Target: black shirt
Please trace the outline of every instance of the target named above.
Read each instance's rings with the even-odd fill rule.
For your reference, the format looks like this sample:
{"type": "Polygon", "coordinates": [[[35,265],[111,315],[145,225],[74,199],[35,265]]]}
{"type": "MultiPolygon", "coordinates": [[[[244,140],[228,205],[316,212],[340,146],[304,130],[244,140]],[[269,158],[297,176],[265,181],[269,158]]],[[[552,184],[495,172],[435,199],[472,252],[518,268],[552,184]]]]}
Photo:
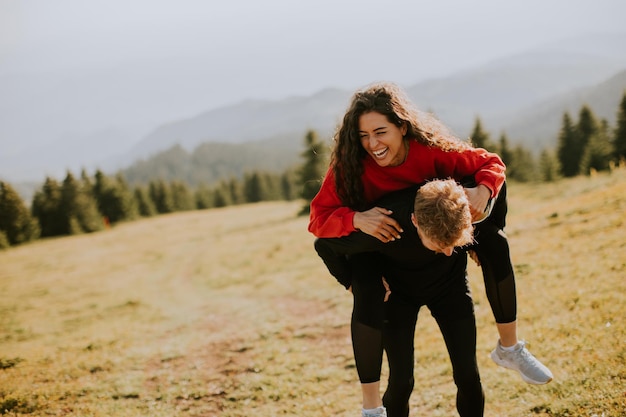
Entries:
{"type": "Polygon", "coordinates": [[[466,251],[458,247],[451,256],[432,251],[424,247],[411,220],[415,196],[418,186],[385,195],[373,205],[383,207],[392,211],[391,217],[398,221],[403,231],[401,238],[386,244],[374,237],[359,231],[340,238],[320,238],[315,241],[315,248],[332,275],[346,288],[350,287],[354,268],[350,264],[350,255],[366,252],[376,252],[383,256],[359,257],[359,262],[372,262],[369,268],[358,267],[360,272],[368,270],[375,274],[384,276],[393,292],[403,294],[410,297],[432,297],[459,279],[464,279],[467,263],[466,251]]]}

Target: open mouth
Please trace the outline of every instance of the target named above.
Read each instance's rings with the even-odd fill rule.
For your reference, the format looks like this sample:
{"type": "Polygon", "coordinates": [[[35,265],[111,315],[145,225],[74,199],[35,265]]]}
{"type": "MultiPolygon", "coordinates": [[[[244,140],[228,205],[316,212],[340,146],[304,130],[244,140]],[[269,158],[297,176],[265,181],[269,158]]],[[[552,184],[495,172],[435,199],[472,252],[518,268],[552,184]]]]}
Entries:
{"type": "Polygon", "coordinates": [[[387,154],[389,150],[389,148],[388,147],[384,148],[384,149],[376,151],[372,151],[372,153],[376,159],[383,159],[387,154]]]}

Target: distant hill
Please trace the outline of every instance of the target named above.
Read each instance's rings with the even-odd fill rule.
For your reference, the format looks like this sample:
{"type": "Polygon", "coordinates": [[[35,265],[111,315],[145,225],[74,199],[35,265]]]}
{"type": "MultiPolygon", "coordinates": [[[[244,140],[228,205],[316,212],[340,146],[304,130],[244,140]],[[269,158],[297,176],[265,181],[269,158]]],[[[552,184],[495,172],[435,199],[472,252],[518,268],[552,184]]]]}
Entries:
{"type": "Polygon", "coordinates": [[[571,91],[551,98],[529,107],[518,114],[503,128],[510,138],[515,138],[531,149],[538,149],[555,146],[564,113],[568,112],[574,121],[578,121],[578,113],[583,105],[588,105],[598,118],[606,119],[611,126],[615,126],[619,104],[626,91],[626,70],[623,70],[607,80],[596,85],[571,91]]]}
{"type": "MultiPolygon", "coordinates": [[[[566,102],[568,93],[593,88],[626,68],[626,34],[594,36],[557,43],[489,63],[478,68],[440,79],[427,80],[411,86],[405,86],[408,94],[422,109],[432,111],[462,137],[469,134],[477,116],[481,118],[485,127],[496,135],[510,127],[523,125],[519,115],[530,113],[532,108],[548,101],[556,103],[551,110],[554,114],[542,114],[548,122],[542,124],[533,124],[533,138],[539,138],[549,145],[557,132],[552,121],[560,119],[567,106],[577,104],[566,102]]],[[[278,136],[297,135],[309,128],[315,129],[323,136],[330,135],[340,120],[348,104],[352,91],[328,89],[308,97],[293,97],[282,100],[266,101],[249,101],[199,114],[190,119],[173,122],[158,128],[141,140],[130,152],[131,156],[142,157],[178,144],[189,150],[204,142],[237,143],[272,139],[278,136]]],[[[604,97],[599,94],[596,100],[600,117],[610,117],[601,111],[614,112],[615,93],[604,97]]],[[[512,129],[508,134],[512,142],[527,140],[530,136],[521,129],[512,129]]],[[[619,87],[620,78],[612,83],[619,93],[626,85],[619,87]]]]}
{"type": "MultiPolygon", "coordinates": [[[[570,39],[493,61],[474,69],[405,86],[406,90],[421,109],[432,111],[462,137],[468,136],[478,115],[484,126],[495,138],[504,130],[512,143],[523,142],[534,148],[554,145],[563,111],[575,112],[583,102],[587,102],[599,117],[615,120],[616,103],[626,85],[622,74],[626,67],[626,33],[570,39]]],[[[243,143],[246,150],[233,152],[232,166],[239,165],[249,170],[266,166],[268,161],[275,161],[273,166],[278,169],[290,164],[298,157],[306,130],[315,129],[322,138],[330,138],[348,104],[352,91],[337,89],[327,89],[308,96],[289,97],[281,100],[250,100],[182,118],[173,113],[173,119],[153,123],[154,129],[137,142],[134,128],[117,130],[106,126],[88,131],[88,125],[93,122],[87,108],[73,117],[71,123],[76,133],[52,139],[50,143],[18,152],[15,148],[0,151],[0,178],[10,180],[11,175],[23,178],[43,181],[44,175],[59,176],[67,169],[71,170],[100,168],[106,172],[131,169],[135,163],[145,164],[154,156],[178,144],[190,154],[201,144],[228,144],[235,147],[243,143]],[[249,149],[254,149],[254,159],[244,155],[249,149]]],[[[0,108],[4,109],[0,131],[7,137],[25,133],[29,136],[36,136],[36,132],[47,132],[46,126],[62,123],[63,100],[70,100],[62,91],[72,85],[82,86],[82,80],[66,80],[51,90],[42,90],[30,78],[3,80],[15,94],[21,91],[22,103],[3,102],[0,96],[0,108]],[[12,130],[12,108],[28,106],[28,100],[55,99],[47,118],[28,125],[26,133],[12,130]]],[[[140,90],[133,96],[147,103],[131,102],[136,112],[127,111],[128,102],[111,115],[111,123],[130,126],[133,119],[148,123],[147,111],[153,106],[163,106],[163,97],[155,97],[153,92],[140,90]]],[[[107,95],[106,86],[93,86],[95,96],[115,100],[107,95]]],[[[406,65],[419,65],[419,59],[408,56],[406,65]]],[[[14,116],[29,120],[25,111],[14,116]]]]}
{"type": "Polygon", "coordinates": [[[193,186],[204,184],[212,185],[223,179],[240,178],[246,173],[254,171],[261,171],[281,173],[301,163],[299,154],[303,152],[305,132],[300,135],[289,135],[270,140],[234,144],[218,142],[205,142],[188,152],[178,144],[167,150],[159,152],[151,157],[137,162],[120,171],[130,183],[147,183],[154,179],[175,180],[181,180],[193,186]]]}
{"type": "Polygon", "coordinates": [[[178,144],[189,150],[205,142],[242,143],[283,137],[289,142],[292,136],[304,136],[307,129],[312,128],[322,135],[329,135],[332,131],[346,107],[351,93],[335,89],[327,89],[308,97],[292,97],[277,101],[251,100],[238,104],[206,112],[189,119],[175,122],[161,126],[146,137],[131,150],[131,155],[144,156],[170,147],[174,144],[178,144]]]}
{"type": "MultiPolygon", "coordinates": [[[[275,138],[238,143],[187,141],[186,146],[196,146],[187,152],[179,143],[168,149],[158,152],[151,157],[131,165],[122,171],[130,181],[148,182],[150,178],[181,179],[194,184],[201,182],[213,183],[222,178],[240,177],[246,172],[257,170],[281,171],[300,163],[300,154],[303,150],[306,130],[297,130],[298,121],[307,113],[292,110],[292,118],[286,118],[285,127],[292,121],[297,121],[275,138]]],[[[580,88],[519,109],[514,118],[508,118],[503,115],[496,128],[481,116],[484,128],[490,132],[493,140],[497,140],[504,130],[512,144],[520,143],[530,150],[537,153],[543,149],[555,147],[564,112],[569,112],[573,120],[577,120],[579,110],[585,104],[589,106],[597,117],[606,119],[614,126],[619,103],[626,89],[626,69],[608,79],[591,87],[580,88]]],[[[212,112],[197,120],[195,124],[217,123],[218,118],[212,112]]],[[[320,133],[322,138],[330,139],[331,131],[327,122],[320,133]]],[[[259,112],[266,115],[281,107],[270,104],[259,112]]],[[[328,90],[325,98],[336,98],[340,96],[340,92],[328,90]]],[[[166,143],[165,139],[172,131],[160,130],[161,140],[166,143]]],[[[176,126],[170,126],[173,131],[181,132],[176,126]]],[[[182,129],[190,127],[181,121],[182,129]]],[[[306,104],[313,107],[313,101],[306,104]]],[[[469,122],[475,123],[470,117],[469,122]]]]}
{"type": "MultiPolygon", "coordinates": [[[[528,112],[536,106],[547,101],[560,102],[562,108],[555,108],[551,110],[561,114],[571,103],[566,102],[567,94],[584,89],[593,88],[626,68],[626,63],[615,58],[574,49],[568,44],[558,44],[493,62],[471,71],[440,79],[424,81],[407,89],[411,97],[422,107],[432,110],[458,134],[464,136],[470,133],[476,117],[480,117],[486,127],[494,132],[506,130],[513,142],[527,139],[525,132],[512,131],[508,133],[508,127],[516,124],[521,112],[528,112]]],[[[547,139],[553,135],[554,125],[534,126],[537,136],[547,139]]],[[[626,58],[626,47],[621,46],[622,53],[626,58]]],[[[608,107],[603,103],[602,108],[608,107]]],[[[626,36],[623,45],[626,45],[626,36]]]]}

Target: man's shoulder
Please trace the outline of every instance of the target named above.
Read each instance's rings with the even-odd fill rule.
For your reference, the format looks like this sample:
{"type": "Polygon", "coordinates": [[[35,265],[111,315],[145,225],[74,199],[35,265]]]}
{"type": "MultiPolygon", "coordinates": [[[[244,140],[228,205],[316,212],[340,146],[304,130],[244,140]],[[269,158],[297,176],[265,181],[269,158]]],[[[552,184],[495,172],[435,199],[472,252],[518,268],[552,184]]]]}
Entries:
{"type": "Polygon", "coordinates": [[[412,209],[416,193],[422,184],[413,186],[400,190],[391,192],[385,195],[378,200],[375,204],[377,206],[382,206],[386,208],[390,208],[390,206],[397,207],[407,207],[412,209]]]}

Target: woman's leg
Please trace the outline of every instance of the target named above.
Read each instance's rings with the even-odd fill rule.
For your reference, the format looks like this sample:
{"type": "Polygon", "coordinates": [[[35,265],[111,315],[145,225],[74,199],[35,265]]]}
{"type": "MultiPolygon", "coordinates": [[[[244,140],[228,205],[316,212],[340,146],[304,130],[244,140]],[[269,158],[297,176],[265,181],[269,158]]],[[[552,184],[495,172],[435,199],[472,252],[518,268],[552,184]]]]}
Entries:
{"type": "Polygon", "coordinates": [[[473,248],[479,260],[483,275],[485,286],[486,294],[499,330],[501,342],[506,346],[511,346],[517,343],[516,325],[517,303],[515,278],[510,256],[508,241],[503,231],[488,219],[476,227],[475,236],[477,243],[473,248]]]}
{"type": "Polygon", "coordinates": [[[486,292],[496,323],[499,335],[499,340],[496,348],[492,354],[492,359],[499,365],[519,371],[526,382],[537,384],[543,384],[549,382],[552,378],[552,372],[525,349],[524,344],[518,341],[516,316],[517,310],[516,288],[514,271],[511,260],[508,240],[503,230],[506,222],[507,205],[505,184],[502,188],[491,214],[486,220],[475,227],[475,238],[477,243],[472,248],[477,255],[483,274],[486,292]]]}
{"type": "Polygon", "coordinates": [[[351,324],[351,332],[355,362],[361,384],[364,409],[372,409],[382,406],[382,401],[380,393],[380,379],[383,353],[382,334],[385,289],[382,283],[380,264],[381,260],[379,255],[370,253],[356,255],[350,258],[350,264],[353,272],[352,283],[352,290],[354,302],[351,324]]]}
{"type": "MultiPolygon", "coordinates": [[[[472,248],[477,255],[483,274],[487,296],[497,323],[509,324],[516,321],[517,305],[514,271],[511,260],[509,246],[507,238],[503,231],[505,226],[507,210],[506,187],[506,182],[502,187],[490,216],[484,221],[476,225],[474,232],[476,243],[472,248]]],[[[517,342],[517,335],[513,344],[517,342]]]]}

